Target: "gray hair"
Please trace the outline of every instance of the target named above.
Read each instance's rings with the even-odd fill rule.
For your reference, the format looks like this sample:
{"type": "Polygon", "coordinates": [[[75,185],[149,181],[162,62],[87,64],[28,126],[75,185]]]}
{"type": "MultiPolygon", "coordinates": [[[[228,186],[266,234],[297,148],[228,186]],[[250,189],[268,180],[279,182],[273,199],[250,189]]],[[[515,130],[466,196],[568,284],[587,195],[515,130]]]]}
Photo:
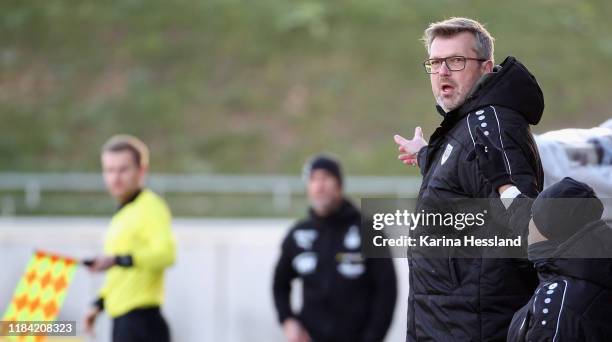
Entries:
{"type": "Polygon", "coordinates": [[[477,54],[478,58],[493,60],[494,50],[494,40],[495,40],[482,24],[472,19],[460,17],[453,17],[439,22],[431,23],[424,33],[422,40],[429,54],[432,41],[438,36],[445,37],[450,37],[463,32],[470,32],[476,37],[474,49],[477,54]]]}

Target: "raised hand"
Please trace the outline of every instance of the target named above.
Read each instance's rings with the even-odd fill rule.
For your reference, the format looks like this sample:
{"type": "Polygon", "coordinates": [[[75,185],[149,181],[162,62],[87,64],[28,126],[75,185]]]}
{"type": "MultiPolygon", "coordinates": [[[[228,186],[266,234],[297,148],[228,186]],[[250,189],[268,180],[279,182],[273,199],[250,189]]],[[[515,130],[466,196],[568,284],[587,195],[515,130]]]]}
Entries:
{"type": "Polygon", "coordinates": [[[417,154],[421,148],[427,145],[427,143],[423,137],[423,135],[421,127],[416,127],[415,130],[414,137],[411,139],[407,139],[399,135],[395,135],[394,138],[395,142],[399,145],[398,149],[401,153],[399,154],[398,159],[402,161],[406,165],[417,166],[417,154]]]}
{"type": "Polygon", "coordinates": [[[103,256],[98,256],[93,259],[89,260],[86,265],[92,273],[93,272],[102,272],[108,270],[108,269],[116,264],[116,259],[114,256],[102,255],[103,256]]]}

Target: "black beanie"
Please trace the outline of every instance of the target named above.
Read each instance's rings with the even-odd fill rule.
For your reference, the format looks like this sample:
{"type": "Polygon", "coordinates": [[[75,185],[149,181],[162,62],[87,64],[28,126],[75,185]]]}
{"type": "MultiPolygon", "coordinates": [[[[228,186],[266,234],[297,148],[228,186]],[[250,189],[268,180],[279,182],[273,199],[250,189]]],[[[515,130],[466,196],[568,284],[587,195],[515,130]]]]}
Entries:
{"type": "Polygon", "coordinates": [[[563,241],[576,233],[587,224],[601,219],[603,211],[603,204],[597,197],[593,189],[585,183],[580,182],[568,177],[550,186],[538,195],[532,206],[532,218],[537,228],[543,236],[550,240],[563,241]]]}
{"type": "Polygon", "coordinates": [[[332,175],[337,178],[339,185],[342,186],[343,182],[343,177],[340,163],[335,159],[329,156],[320,154],[314,157],[304,166],[304,174],[305,180],[309,180],[312,173],[315,170],[321,169],[326,171],[332,175]]]}

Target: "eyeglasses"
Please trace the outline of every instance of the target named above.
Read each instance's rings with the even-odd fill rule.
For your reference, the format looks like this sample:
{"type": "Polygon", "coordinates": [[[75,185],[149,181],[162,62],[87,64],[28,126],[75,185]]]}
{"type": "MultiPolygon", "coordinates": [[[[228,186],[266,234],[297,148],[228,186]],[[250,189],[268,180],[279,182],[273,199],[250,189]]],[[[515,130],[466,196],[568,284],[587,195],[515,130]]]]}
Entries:
{"type": "Polygon", "coordinates": [[[487,59],[473,58],[466,57],[462,56],[449,56],[451,57],[430,59],[425,60],[422,64],[428,74],[437,74],[441,68],[443,61],[446,65],[450,71],[460,71],[464,69],[466,65],[466,60],[475,60],[481,62],[487,61],[487,59]]]}

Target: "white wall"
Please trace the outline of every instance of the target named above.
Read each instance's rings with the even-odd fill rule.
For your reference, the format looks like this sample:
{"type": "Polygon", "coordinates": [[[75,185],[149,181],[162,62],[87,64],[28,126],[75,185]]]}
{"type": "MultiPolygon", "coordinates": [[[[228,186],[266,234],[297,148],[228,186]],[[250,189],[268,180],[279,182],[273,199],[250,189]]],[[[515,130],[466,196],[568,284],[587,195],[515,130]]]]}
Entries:
{"type": "MultiPolygon", "coordinates": [[[[173,225],[178,241],[178,257],[176,265],[167,272],[166,300],[163,311],[170,324],[174,341],[185,342],[202,342],[283,341],[282,334],[277,322],[271,295],[271,281],[274,265],[278,256],[281,240],[292,221],[280,219],[214,219],[176,219],[173,225]]],[[[0,257],[4,271],[0,281],[0,311],[4,312],[12,296],[13,291],[34,249],[42,249],[78,258],[88,257],[101,252],[103,235],[109,219],[87,218],[15,218],[11,219],[0,219],[0,257]]],[[[78,330],[82,335],[81,318],[94,298],[103,278],[98,275],[92,275],[80,267],[76,273],[60,315],[61,320],[77,320],[78,330]]],[[[407,286],[407,260],[395,259],[399,285],[399,291],[395,317],[386,341],[405,341],[407,286]]],[[[96,338],[89,338],[90,341],[109,341],[110,323],[105,317],[97,325],[96,338]]]]}

